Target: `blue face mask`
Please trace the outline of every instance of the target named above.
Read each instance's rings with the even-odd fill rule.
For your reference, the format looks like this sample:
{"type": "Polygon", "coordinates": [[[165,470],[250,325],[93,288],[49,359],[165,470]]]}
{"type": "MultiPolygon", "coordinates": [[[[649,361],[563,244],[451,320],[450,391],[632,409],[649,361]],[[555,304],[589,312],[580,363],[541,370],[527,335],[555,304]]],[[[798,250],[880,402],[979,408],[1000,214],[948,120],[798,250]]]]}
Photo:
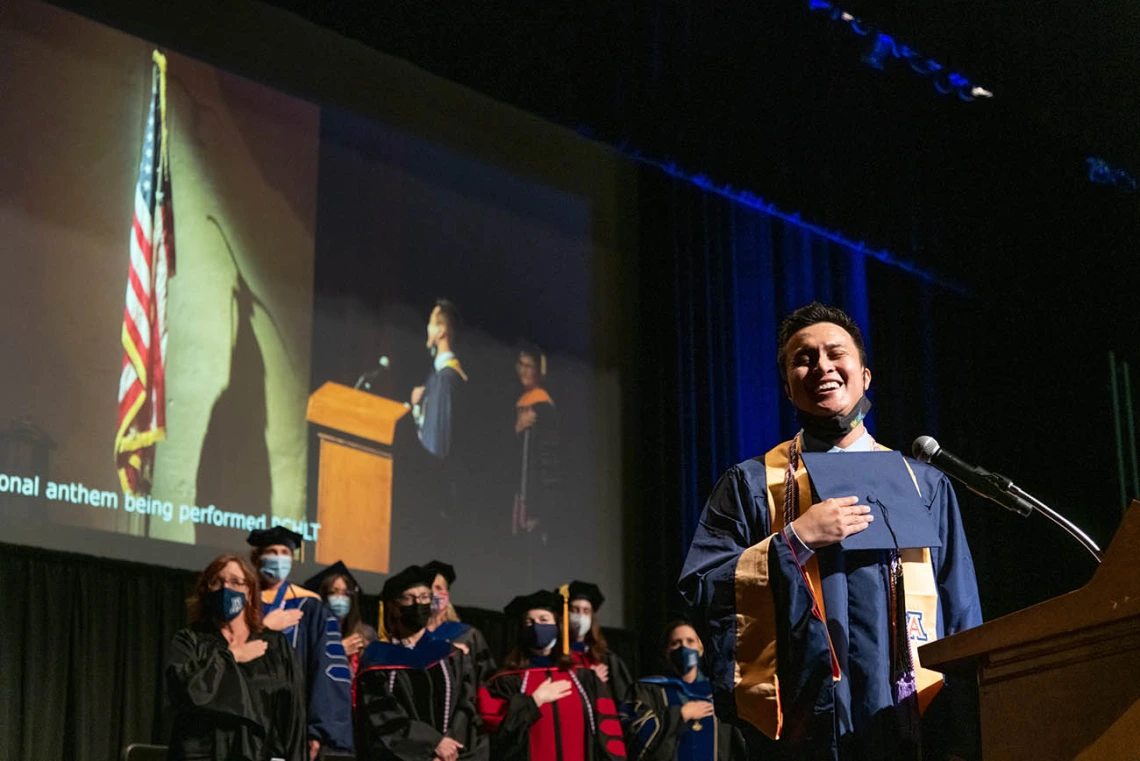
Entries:
{"type": "Polygon", "coordinates": [[[525,628],[523,632],[523,646],[529,649],[537,651],[544,651],[554,646],[558,640],[558,626],[554,624],[536,623],[525,628]]]}
{"type": "Polygon", "coordinates": [[[241,614],[245,607],[247,598],[244,593],[226,587],[222,587],[209,593],[207,600],[207,606],[214,617],[228,623],[241,614]]]}
{"type": "Polygon", "coordinates": [[[264,555],[260,561],[260,569],[262,576],[274,582],[286,580],[291,570],[292,557],[288,555],[264,555]]]}
{"type": "Polygon", "coordinates": [[[682,646],[669,652],[669,659],[671,664],[678,674],[685,675],[700,664],[700,654],[697,650],[682,646]]]}
{"type": "Polygon", "coordinates": [[[346,617],[350,611],[351,607],[351,598],[346,595],[330,595],[326,601],[330,609],[336,617],[342,619],[346,617]]]}

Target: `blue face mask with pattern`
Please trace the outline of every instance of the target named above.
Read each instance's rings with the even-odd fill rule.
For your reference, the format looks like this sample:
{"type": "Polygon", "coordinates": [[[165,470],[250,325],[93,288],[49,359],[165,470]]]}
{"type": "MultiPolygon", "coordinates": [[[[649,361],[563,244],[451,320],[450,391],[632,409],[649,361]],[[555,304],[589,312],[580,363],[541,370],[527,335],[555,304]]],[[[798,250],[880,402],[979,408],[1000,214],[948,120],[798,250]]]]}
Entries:
{"type": "Polygon", "coordinates": [[[216,590],[210,592],[206,601],[211,614],[218,619],[227,623],[235,619],[244,610],[247,598],[244,593],[223,586],[216,590]]]}
{"type": "Polygon", "coordinates": [[[285,580],[291,571],[292,557],[288,555],[266,555],[261,557],[260,562],[260,572],[265,578],[275,582],[285,580]]]}
{"type": "Polygon", "coordinates": [[[330,609],[336,617],[342,619],[346,617],[350,611],[351,607],[351,598],[346,595],[330,595],[326,601],[330,609]]]}

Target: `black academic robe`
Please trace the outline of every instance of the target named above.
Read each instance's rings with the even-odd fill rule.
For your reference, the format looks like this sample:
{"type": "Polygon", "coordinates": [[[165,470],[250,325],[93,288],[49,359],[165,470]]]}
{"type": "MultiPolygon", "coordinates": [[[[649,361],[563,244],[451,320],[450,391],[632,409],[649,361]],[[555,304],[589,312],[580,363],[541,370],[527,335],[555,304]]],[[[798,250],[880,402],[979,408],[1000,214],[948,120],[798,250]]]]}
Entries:
{"type": "Polygon", "coordinates": [[[549,517],[552,511],[558,511],[557,502],[562,492],[562,472],[559,437],[559,422],[557,410],[552,399],[544,389],[537,388],[524,393],[516,403],[516,409],[532,409],[537,417],[532,425],[517,435],[520,480],[516,492],[518,501],[525,505],[525,518],[542,520],[549,517]]]}
{"type": "Polygon", "coordinates": [[[250,637],[267,641],[266,654],[242,664],[235,661],[222,634],[212,624],[198,624],[179,631],[173,639],[166,669],[166,681],[174,715],[168,757],[172,761],[267,761],[272,758],[282,758],[288,761],[308,761],[304,677],[291,647],[281,633],[267,630],[250,637]]]}
{"type": "Polygon", "coordinates": [[[354,691],[355,698],[356,750],[361,761],[429,761],[435,757],[435,748],[446,735],[464,746],[458,756],[464,761],[485,761],[489,759],[487,738],[481,732],[482,723],[475,706],[474,673],[470,657],[444,640],[432,638],[425,632],[414,649],[387,642],[376,642],[369,646],[362,657],[354,691]]]}
{"type": "Polygon", "coordinates": [[[446,640],[466,650],[470,656],[475,675],[477,689],[488,681],[498,668],[484,636],[479,629],[463,622],[456,622],[446,621],[429,634],[433,637],[446,640]]]}
{"type": "Polygon", "coordinates": [[[608,670],[606,685],[611,696],[619,702],[625,699],[634,681],[628,668],[622,659],[611,650],[607,650],[606,655],[600,660],[595,658],[584,643],[573,643],[571,647],[571,655],[576,665],[587,668],[596,664],[604,664],[608,670]]]}
{"type": "Polygon", "coordinates": [[[503,671],[493,677],[479,692],[479,708],[491,736],[492,756],[496,761],[608,761],[625,758],[626,752],[615,704],[603,684],[590,669],[563,670],[549,665],[517,671],[503,671]],[[572,683],[573,688],[566,698],[539,707],[531,695],[548,678],[572,683]]]}
{"type": "Polygon", "coordinates": [[[681,714],[681,707],[691,701],[713,701],[711,685],[704,678],[689,684],[675,677],[649,677],[636,683],[622,708],[622,718],[629,756],[634,761],[726,761],[745,758],[743,739],[735,727],[712,716],[699,720],[685,721],[681,714]]]}

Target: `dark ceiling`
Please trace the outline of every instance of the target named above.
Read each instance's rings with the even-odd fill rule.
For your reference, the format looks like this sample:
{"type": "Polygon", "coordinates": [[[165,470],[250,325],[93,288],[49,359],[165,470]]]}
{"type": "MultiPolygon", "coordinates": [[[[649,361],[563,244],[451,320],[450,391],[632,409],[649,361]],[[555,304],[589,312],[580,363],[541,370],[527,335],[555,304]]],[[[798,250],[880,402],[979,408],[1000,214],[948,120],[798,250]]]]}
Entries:
{"type": "Polygon", "coordinates": [[[910,3],[869,0],[851,3],[851,12],[873,21],[925,53],[942,60],[985,85],[1031,119],[1066,136],[1077,149],[1099,155],[1136,173],[1140,168],[1140,3],[1124,0],[1077,2],[1070,0],[1039,0],[1015,2],[1008,0],[926,0],[910,3]]]}

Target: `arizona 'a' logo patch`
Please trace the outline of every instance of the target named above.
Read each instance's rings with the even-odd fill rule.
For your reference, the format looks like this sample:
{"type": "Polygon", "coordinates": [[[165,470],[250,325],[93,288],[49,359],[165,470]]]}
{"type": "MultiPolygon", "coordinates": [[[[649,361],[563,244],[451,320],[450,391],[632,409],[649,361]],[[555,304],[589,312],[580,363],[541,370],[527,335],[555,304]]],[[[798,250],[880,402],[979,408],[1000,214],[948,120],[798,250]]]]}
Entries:
{"type": "Polygon", "coordinates": [[[924,627],[924,613],[917,611],[911,611],[907,610],[907,633],[910,640],[925,642],[929,641],[929,637],[924,627]]]}

